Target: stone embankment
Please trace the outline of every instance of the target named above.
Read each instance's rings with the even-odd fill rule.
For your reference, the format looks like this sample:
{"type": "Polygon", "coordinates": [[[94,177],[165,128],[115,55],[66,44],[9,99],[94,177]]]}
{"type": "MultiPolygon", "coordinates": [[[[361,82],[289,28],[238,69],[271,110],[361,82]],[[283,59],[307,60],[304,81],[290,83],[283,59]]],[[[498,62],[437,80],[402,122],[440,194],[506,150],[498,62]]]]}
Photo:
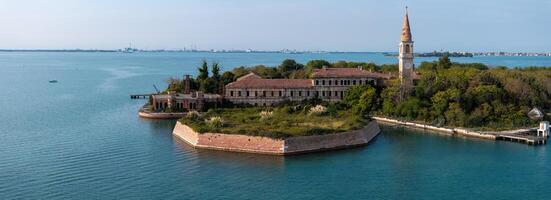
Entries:
{"type": "Polygon", "coordinates": [[[380,130],[377,122],[373,121],[362,129],[354,131],[340,133],[321,135],[293,137],[282,139],[277,139],[255,136],[214,133],[198,133],[188,126],[178,121],[173,131],[174,136],[197,148],[241,152],[278,155],[287,155],[346,148],[351,147],[366,145],[380,133],[380,130]]]}
{"type": "Polygon", "coordinates": [[[183,117],[187,114],[185,113],[169,113],[151,112],[145,112],[141,111],[138,113],[139,117],[151,119],[178,119],[183,117]]]}
{"type": "Polygon", "coordinates": [[[462,136],[479,138],[491,140],[501,140],[522,143],[531,145],[535,145],[546,144],[547,138],[531,136],[525,132],[532,129],[522,129],[509,131],[499,132],[480,132],[459,128],[447,128],[439,127],[416,123],[403,121],[381,117],[371,117],[378,122],[392,124],[401,125],[406,127],[410,127],[420,129],[429,130],[456,135],[462,135],[462,136]]]}

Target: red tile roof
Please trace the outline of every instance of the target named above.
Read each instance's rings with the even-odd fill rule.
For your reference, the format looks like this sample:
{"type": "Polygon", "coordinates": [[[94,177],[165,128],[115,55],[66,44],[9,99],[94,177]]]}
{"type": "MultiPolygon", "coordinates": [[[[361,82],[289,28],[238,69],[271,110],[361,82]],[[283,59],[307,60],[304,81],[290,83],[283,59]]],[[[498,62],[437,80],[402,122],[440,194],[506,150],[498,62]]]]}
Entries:
{"type": "Polygon", "coordinates": [[[311,79],[264,79],[253,73],[249,74],[237,79],[236,81],[228,84],[225,88],[232,89],[246,88],[249,89],[277,89],[310,88],[314,87],[311,79]]]}
{"type": "Polygon", "coordinates": [[[371,72],[362,69],[356,68],[324,68],[322,69],[318,69],[314,70],[314,72],[312,76],[314,78],[349,78],[347,77],[354,78],[380,78],[387,79],[391,78],[391,76],[387,74],[371,72]]]}

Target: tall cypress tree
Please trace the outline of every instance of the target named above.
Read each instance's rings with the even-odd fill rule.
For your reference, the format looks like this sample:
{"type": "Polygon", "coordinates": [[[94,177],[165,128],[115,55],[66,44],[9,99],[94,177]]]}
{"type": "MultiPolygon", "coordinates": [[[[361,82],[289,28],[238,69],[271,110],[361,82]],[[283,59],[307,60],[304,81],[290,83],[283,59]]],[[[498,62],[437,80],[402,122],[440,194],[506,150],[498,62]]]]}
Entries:
{"type": "Polygon", "coordinates": [[[206,60],[203,60],[202,63],[201,67],[198,68],[199,74],[197,78],[200,80],[204,80],[208,78],[209,77],[208,64],[206,60]]]}

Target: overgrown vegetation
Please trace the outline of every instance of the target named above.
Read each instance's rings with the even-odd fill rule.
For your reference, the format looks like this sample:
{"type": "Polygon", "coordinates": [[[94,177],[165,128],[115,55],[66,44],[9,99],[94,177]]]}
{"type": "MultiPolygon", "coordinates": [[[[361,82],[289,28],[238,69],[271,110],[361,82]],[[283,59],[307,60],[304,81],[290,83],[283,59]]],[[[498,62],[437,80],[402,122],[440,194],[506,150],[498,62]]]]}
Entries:
{"type": "Polygon", "coordinates": [[[409,120],[416,120],[440,126],[455,126],[497,130],[536,125],[539,120],[530,120],[526,114],[533,108],[538,108],[546,111],[550,110],[551,80],[551,68],[536,67],[508,69],[503,67],[490,68],[483,64],[465,64],[453,63],[446,57],[442,57],[438,61],[422,63],[417,71],[423,76],[418,80],[414,90],[404,98],[400,96],[400,86],[395,82],[391,83],[380,91],[376,105],[378,114],[409,120]]]}
{"type": "Polygon", "coordinates": [[[230,134],[237,134],[275,138],[285,138],[295,136],[320,135],[331,133],[343,132],[360,129],[366,124],[367,120],[360,115],[349,111],[347,105],[324,103],[317,101],[311,101],[298,104],[289,104],[271,108],[249,107],[212,109],[205,113],[199,114],[195,112],[179,120],[200,133],[211,132],[230,134]]]}
{"type": "Polygon", "coordinates": [[[340,61],[333,63],[323,60],[312,60],[304,65],[296,62],[296,60],[288,59],[283,61],[280,65],[272,67],[267,66],[263,65],[257,65],[252,67],[248,67],[242,66],[235,68],[230,72],[227,73],[232,73],[235,78],[237,78],[247,74],[253,72],[265,78],[288,78],[292,79],[309,78],[314,70],[315,69],[320,69],[324,67],[345,68],[361,68],[365,70],[370,70],[376,72],[394,72],[398,70],[398,66],[394,64],[390,64],[378,65],[373,63],[359,62],[354,62],[340,61]]]}
{"type": "MultiPolygon", "coordinates": [[[[545,113],[551,109],[551,68],[541,67],[529,67],[523,68],[489,67],[480,63],[455,63],[445,56],[434,62],[422,62],[416,70],[421,76],[420,80],[416,80],[414,88],[407,94],[402,94],[398,80],[387,81],[384,86],[373,87],[365,85],[351,87],[346,93],[342,104],[326,104],[329,113],[341,113],[344,117],[375,115],[380,115],[407,120],[418,121],[438,126],[453,126],[497,130],[534,126],[540,120],[530,120],[526,114],[533,108],[539,108],[545,113]]],[[[209,76],[208,66],[206,62],[202,64],[198,78],[192,82],[192,88],[206,92],[216,91],[220,84],[227,84],[248,73],[253,72],[265,78],[309,78],[314,70],[326,67],[338,67],[361,68],[372,71],[385,73],[397,71],[397,65],[377,65],[373,63],[339,61],[334,63],[323,60],[312,60],[305,64],[300,64],[293,60],[287,59],[277,66],[271,67],[260,65],[249,67],[242,66],[226,72],[220,76],[217,64],[212,65],[213,76],[209,76]]],[[[283,136],[309,134],[304,126],[288,131],[284,131],[298,125],[293,123],[294,119],[301,121],[300,117],[305,117],[307,113],[289,113],[289,118],[283,117],[281,109],[290,109],[292,105],[263,111],[273,112],[273,117],[263,117],[271,120],[282,120],[277,123],[273,121],[266,127],[264,123],[269,122],[255,122],[256,118],[246,118],[253,115],[260,118],[259,114],[262,108],[247,108],[241,112],[239,109],[233,108],[210,111],[205,115],[210,116],[218,114],[230,124],[221,129],[233,133],[249,131],[249,134],[268,135],[272,134],[283,136]],[[236,112],[237,118],[231,118],[231,112],[236,112]],[[244,122],[240,127],[232,122],[244,122]]],[[[334,115],[322,116],[319,123],[328,122],[334,120],[343,122],[340,118],[330,119],[334,115]]],[[[174,80],[169,89],[181,90],[180,80],[174,80]]],[[[318,130],[314,127],[309,127],[314,130],[324,132],[323,128],[318,130]]],[[[202,122],[193,122],[199,126],[202,122]]]]}

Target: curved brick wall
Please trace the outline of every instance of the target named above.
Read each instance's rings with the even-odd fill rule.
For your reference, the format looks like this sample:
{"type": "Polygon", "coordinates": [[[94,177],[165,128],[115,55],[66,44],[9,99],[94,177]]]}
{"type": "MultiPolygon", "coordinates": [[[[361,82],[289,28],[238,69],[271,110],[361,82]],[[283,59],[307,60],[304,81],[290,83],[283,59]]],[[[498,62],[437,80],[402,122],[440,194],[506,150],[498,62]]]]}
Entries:
{"type": "Polygon", "coordinates": [[[315,136],[307,136],[295,137],[284,139],[275,139],[264,137],[240,135],[213,133],[206,133],[200,134],[194,131],[189,127],[179,122],[178,121],[173,131],[173,135],[182,140],[198,148],[255,153],[281,155],[294,154],[335,149],[357,146],[361,145],[365,145],[381,132],[377,123],[374,120],[362,129],[348,132],[315,136]]]}

